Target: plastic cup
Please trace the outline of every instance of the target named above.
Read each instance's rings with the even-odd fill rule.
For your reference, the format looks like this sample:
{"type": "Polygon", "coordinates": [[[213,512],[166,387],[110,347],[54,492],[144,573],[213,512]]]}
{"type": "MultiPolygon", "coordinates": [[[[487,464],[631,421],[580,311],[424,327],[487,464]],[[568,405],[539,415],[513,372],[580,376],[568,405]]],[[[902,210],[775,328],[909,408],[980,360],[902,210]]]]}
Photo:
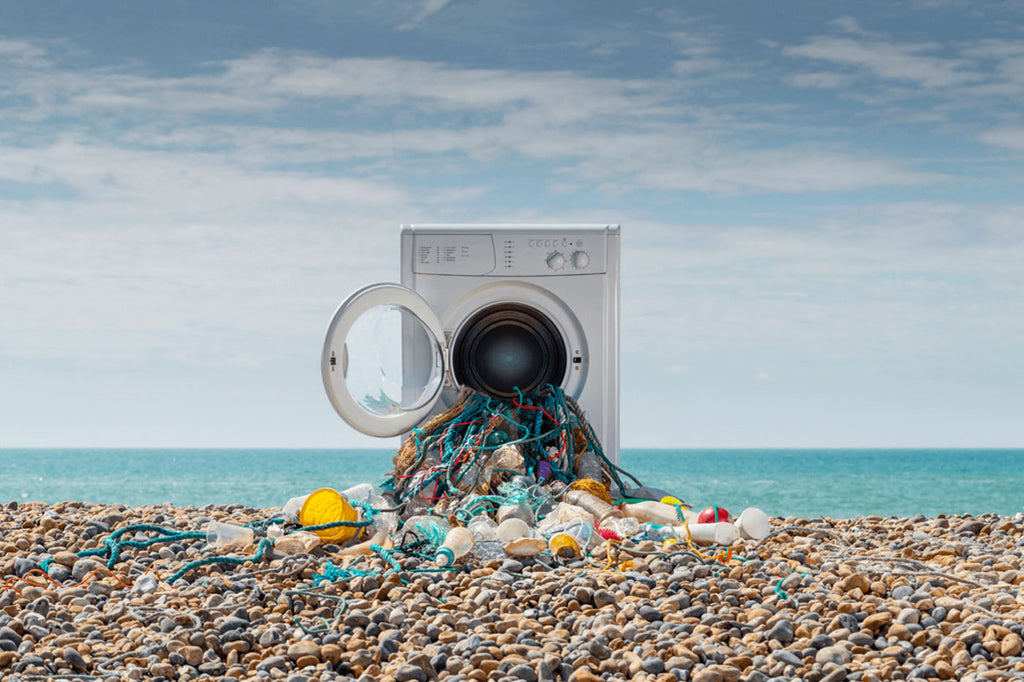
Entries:
{"type": "Polygon", "coordinates": [[[736,520],[735,524],[742,538],[750,540],[759,540],[767,536],[771,530],[769,518],[766,513],[759,509],[755,508],[745,508],[736,520]]]}
{"type": "Polygon", "coordinates": [[[212,545],[220,548],[235,547],[239,549],[245,549],[251,547],[254,543],[254,530],[244,527],[212,521],[206,526],[207,542],[212,545]]]}

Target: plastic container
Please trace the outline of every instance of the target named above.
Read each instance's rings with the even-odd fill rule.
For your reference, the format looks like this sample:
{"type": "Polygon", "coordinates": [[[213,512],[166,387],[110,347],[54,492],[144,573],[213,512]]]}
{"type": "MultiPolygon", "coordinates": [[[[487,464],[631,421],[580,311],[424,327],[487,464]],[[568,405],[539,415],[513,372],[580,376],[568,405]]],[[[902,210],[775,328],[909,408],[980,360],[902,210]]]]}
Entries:
{"type": "Polygon", "coordinates": [[[510,517],[504,520],[497,528],[497,538],[504,543],[507,543],[520,538],[531,536],[531,528],[526,522],[519,518],[510,517]]]}
{"type": "Polygon", "coordinates": [[[255,535],[253,529],[229,524],[212,521],[206,526],[207,542],[212,546],[223,549],[230,548],[238,550],[245,550],[253,547],[255,535]]]}
{"type": "Polygon", "coordinates": [[[446,536],[444,541],[437,551],[435,556],[435,560],[438,566],[443,567],[449,566],[455,561],[470,552],[473,548],[473,537],[471,532],[466,527],[455,527],[450,529],[446,536]]]}
{"type": "Polygon", "coordinates": [[[688,536],[694,543],[703,545],[714,544],[728,546],[740,539],[739,531],[734,524],[725,522],[717,523],[693,524],[674,526],[673,529],[679,539],[684,541],[688,536]]]}
{"type": "Polygon", "coordinates": [[[581,490],[568,490],[563,497],[566,502],[584,509],[594,516],[599,522],[608,517],[623,517],[623,512],[591,493],[581,490]]]}
{"type": "MultiPolygon", "coordinates": [[[[332,488],[322,488],[315,491],[308,496],[299,512],[298,521],[304,527],[321,525],[343,521],[354,522],[358,520],[358,514],[342,495],[332,488]]],[[[343,544],[356,535],[360,529],[352,526],[339,526],[315,531],[321,540],[326,543],[343,544]]]]}
{"type": "Polygon", "coordinates": [[[748,540],[759,540],[767,536],[771,530],[770,520],[766,513],[757,508],[746,508],[741,513],[735,522],[736,526],[741,538],[748,540]]]}
{"type": "Polygon", "coordinates": [[[274,540],[274,549],[284,554],[291,554],[308,553],[320,545],[320,539],[315,533],[306,531],[297,531],[278,538],[274,540]]]}

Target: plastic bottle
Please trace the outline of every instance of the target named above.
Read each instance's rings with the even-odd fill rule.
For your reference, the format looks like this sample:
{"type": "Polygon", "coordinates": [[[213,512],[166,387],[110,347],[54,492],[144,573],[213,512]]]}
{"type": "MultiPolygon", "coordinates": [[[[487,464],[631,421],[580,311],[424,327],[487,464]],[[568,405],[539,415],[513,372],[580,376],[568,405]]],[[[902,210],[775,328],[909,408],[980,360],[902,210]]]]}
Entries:
{"type": "Polygon", "coordinates": [[[566,492],[563,498],[568,503],[581,507],[591,513],[599,522],[608,517],[623,517],[623,512],[591,493],[581,490],[571,490],[566,492]]]}
{"type": "Polygon", "coordinates": [[[474,542],[482,542],[497,540],[497,531],[498,525],[495,521],[485,514],[481,514],[473,517],[467,524],[467,527],[473,535],[474,542]]]}
{"type": "Polygon", "coordinates": [[[310,494],[294,497],[288,500],[282,509],[282,515],[286,521],[292,522],[296,522],[298,518],[298,514],[310,494]]]}
{"type": "Polygon", "coordinates": [[[549,546],[553,554],[562,558],[578,557],[585,553],[590,545],[594,536],[593,526],[578,520],[567,524],[560,528],[556,529],[549,542],[549,546]]]}
{"type": "Polygon", "coordinates": [[[738,540],[740,536],[739,531],[734,524],[726,522],[715,523],[693,524],[675,526],[672,528],[681,541],[688,537],[696,544],[716,544],[726,546],[738,540]]]}
{"type": "Polygon", "coordinates": [[[675,506],[655,501],[644,501],[636,503],[625,503],[619,506],[624,515],[637,519],[641,523],[653,523],[661,525],[676,525],[684,520],[688,523],[697,523],[697,514],[680,507],[684,517],[681,520],[675,506]]]}
{"type": "Polygon", "coordinates": [[[360,502],[379,509],[387,506],[383,494],[383,489],[368,483],[360,483],[341,492],[341,495],[350,502],[360,502]]]}
{"type": "Polygon", "coordinates": [[[623,539],[632,537],[640,532],[640,524],[635,518],[627,517],[618,517],[610,516],[599,522],[599,528],[603,530],[610,530],[623,539]]]}
{"type": "Polygon", "coordinates": [[[576,464],[575,473],[577,479],[589,479],[602,482],[604,473],[602,464],[595,452],[591,450],[587,450],[578,457],[576,464]]]}
{"type": "Polygon", "coordinates": [[[447,521],[438,517],[427,515],[419,515],[407,519],[402,526],[402,531],[411,533],[416,539],[426,541],[431,547],[437,547],[442,544],[450,527],[447,521]]]}
{"type": "Polygon", "coordinates": [[[473,548],[473,534],[466,528],[457,526],[449,530],[443,542],[436,552],[435,561],[439,567],[445,567],[451,565],[456,560],[470,552],[473,548]]]}
{"type": "Polygon", "coordinates": [[[466,526],[473,536],[473,555],[484,562],[505,557],[501,542],[498,537],[498,526],[495,521],[485,514],[481,514],[472,518],[466,526]]]}

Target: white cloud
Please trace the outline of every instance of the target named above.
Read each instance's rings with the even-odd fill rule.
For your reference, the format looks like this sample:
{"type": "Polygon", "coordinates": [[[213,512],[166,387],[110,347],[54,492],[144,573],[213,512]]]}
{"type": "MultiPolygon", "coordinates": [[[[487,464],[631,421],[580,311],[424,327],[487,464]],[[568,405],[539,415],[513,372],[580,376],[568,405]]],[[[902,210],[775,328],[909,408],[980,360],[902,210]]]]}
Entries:
{"type": "Polygon", "coordinates": [[[987,131],[979,135],[979,139],[983,142],[992,146],[1005,148],[1016,151],[1024,151],[1024,127],[1005,127],[987,131]]]}
{"type": "Polygon", "coordinates": [[[973,69],[973,65],[965,59],[941,56],[942,46],[937,43],[915,44],[876,40],[858,40],[852,38],[821,36],[812,39],[802,45],[784,47],[783,54],[795,57],[801,57],[863,69],[883,79],[913,83],[926,88],[943,88],[982,80],[983,76],[973,69]]]}

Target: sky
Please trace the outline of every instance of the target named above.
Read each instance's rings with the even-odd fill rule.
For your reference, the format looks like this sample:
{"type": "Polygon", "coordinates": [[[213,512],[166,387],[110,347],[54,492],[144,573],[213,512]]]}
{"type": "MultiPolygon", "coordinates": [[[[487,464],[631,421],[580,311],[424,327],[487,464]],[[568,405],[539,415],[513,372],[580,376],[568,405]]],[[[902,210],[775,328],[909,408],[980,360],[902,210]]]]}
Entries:
{"type": "Polygon", "coordinates": [[[435,222],[612,223],[622,225],[621,431],[623,447],[1022,447],[1024,440],[1024,6],[1021,2],[738,2],[714,3],[492,0],[88,3],[0,2],[0,447],[390,447],[395,443],[358,435],[334,414],[321,384],[319,361],[325,328],[339,301],[365,283],[399,280],[398,225],[435,222]]]}

